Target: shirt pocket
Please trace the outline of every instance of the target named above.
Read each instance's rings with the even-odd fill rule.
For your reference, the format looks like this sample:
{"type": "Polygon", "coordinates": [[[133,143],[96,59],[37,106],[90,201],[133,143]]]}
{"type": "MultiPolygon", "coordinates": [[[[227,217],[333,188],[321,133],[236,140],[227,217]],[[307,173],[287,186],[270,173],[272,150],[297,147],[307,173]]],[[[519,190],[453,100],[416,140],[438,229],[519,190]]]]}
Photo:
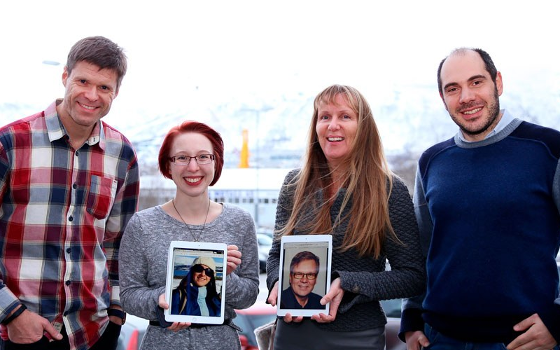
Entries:
{"type": "Polygon", "coordinates": [[[87,207],[87,212],[94,216],[96,219],[100,220],[104,219],[108,216],[114,202],[117,185],[116,179],[97,176],[93,175],[91,181],[86,203],[87,207]]]}

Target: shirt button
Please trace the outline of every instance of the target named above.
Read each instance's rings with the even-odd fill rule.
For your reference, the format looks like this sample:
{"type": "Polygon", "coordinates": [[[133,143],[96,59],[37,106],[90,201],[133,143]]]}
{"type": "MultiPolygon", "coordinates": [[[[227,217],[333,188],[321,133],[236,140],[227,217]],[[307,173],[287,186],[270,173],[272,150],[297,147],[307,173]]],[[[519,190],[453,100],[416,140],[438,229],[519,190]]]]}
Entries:
{"type": "Polygon", "coordinates": [[[70,216],[68,220],[71,222],[73,221],[73,216],[70,216]]]}
{"type": "Polygon", "coordinates": [[[68,286],[72,283],[70,282],[72,281],[68,280],[64,283],[68,286]]]}
{"type": "Polygon", "coordinates": [[[77,150],[75,153],[76,158],[77,157],[79,156],[79,152],[77,150]]]}
{"type": "Polygon", "coordinates": [[[77,184],[74,183],[72,187],[74,188],[72,189],[76,189],[77,188],[77,184]]]}
{"type": "Polygon", "coordinates": [[[66,251],[69,255],[71,252],[71,248],[67,248],[66,251]]]}

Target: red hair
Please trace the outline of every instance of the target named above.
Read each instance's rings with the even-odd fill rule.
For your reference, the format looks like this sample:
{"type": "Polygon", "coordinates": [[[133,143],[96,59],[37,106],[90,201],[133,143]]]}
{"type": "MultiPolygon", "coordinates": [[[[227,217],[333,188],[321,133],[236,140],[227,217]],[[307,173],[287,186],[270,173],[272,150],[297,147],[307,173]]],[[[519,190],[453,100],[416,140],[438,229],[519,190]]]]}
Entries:
{"type": "Polygon", "coordinates": [[[170,172],[170,162],[169,160],[171,147],[174,140],[178,135],[191,132],[201,134],[207,138],[211,142],[215,158],[214,162],[215,166],[215,172],[213,180],[210,184],[211,187],[217,182],[221,175],[224,162],[224,146],[223,141],[219,133],[207,125],[206,124],[194,121],[186,121],[181,124],[170,129],[164,139],[160,149],[158,158],[159,168],[162,175],[167,178],[172,179],[170,172]]]}

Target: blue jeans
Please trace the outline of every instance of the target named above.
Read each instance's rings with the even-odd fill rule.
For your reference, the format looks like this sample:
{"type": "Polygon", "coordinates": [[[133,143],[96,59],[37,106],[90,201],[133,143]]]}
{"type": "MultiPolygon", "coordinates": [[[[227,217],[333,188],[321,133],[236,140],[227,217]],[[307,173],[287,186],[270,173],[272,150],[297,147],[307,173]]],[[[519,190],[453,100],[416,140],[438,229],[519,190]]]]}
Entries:
{"type": "MultiPolygon", "coordinates": [[[[499,343],[479,343],[465,342],[443,335],[437,331],[433,329],[429,324],[425,324],[424,332],[426,336],[430,342],[430,346],[426,349],[435,350],[502,350],[506,349],[507,344],[499,343]]],[[[556,346],[553,350],[560,350],[560,346],[556,346]]]]}

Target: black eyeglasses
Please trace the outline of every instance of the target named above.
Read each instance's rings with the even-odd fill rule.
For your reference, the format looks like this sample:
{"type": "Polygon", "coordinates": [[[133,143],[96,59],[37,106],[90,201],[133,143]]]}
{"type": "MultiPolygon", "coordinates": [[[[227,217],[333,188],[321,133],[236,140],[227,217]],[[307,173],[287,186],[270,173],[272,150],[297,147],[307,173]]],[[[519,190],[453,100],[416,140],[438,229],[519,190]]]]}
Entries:
{"type": "Polygon", "coordinates": [[[192,267],[192,271],[196,273],[200,273],[204,271],[207,276],[213,276],[214,271],[210,268],[204,268],[202,265],[198,264],[192,267]]]}
{"type": "Polygon", "coordinates": [[[294,278],[297,279],[307,278],[309,280],[315,280],[318,274],[316,273],[308,273],[294,272],[296,273],[291,273],[294,278]]]}
{"type": "Polygon", "coordinates": [[[186,166],[190,163],[191,159],[195,159],[196,163],[204,165],[205,164],[209,164],[215,159],[215,155],[211,154],[199,154],[201,155],[193,156],[181,155],[169,157],[169,160],[173,163],[177,165],[182,165],[186,166]]]}

